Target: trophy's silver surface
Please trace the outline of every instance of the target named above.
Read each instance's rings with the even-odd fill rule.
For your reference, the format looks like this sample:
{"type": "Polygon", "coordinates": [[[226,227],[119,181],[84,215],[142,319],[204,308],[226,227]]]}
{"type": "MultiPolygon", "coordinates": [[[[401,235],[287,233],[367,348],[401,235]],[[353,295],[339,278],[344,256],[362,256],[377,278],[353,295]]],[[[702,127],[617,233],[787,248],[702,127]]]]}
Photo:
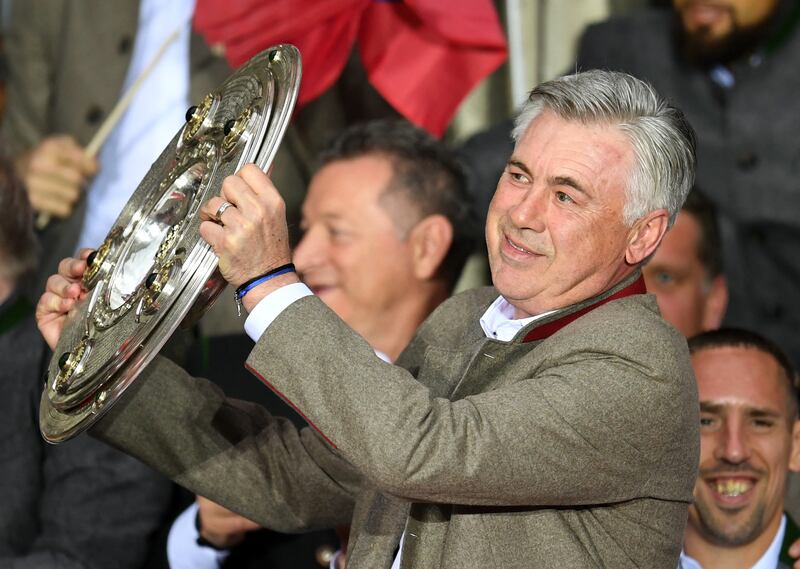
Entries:
{"type": "Polygon", "coordinates": [[[103,244],[93,254],[83,280],[89,294],[71,312],[49,366],[40,406],[40,429],[45,439],[54,443],[64,441],[86,429],[107,411],[184,320],[195,320],[226,286],[217,271],[217,257],[199,235],[198,207],[218,192],[225,177],[236,172],[244,163],[253,162],[266,171],[274,157],[296,102],[300,78],[300,56],[295,46],[279,45],[260,53],[236,71],[220,87],[187,112],[187,122],[153,164],[116,221],[103,244]]]}

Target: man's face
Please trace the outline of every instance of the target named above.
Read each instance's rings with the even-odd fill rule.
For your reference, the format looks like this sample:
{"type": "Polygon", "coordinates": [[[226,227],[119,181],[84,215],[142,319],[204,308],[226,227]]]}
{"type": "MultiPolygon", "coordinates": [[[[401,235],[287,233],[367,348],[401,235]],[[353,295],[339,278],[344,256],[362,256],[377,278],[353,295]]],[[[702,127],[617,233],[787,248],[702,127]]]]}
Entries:
{"type": "Polygon", "coordinates": [[[304,282],[335,312],[354,329],[369,340],[376,326],[385,325],[380,317],[395,309],[409,289],[412,252],[408,243],[400,238],[398,230],[386,210],[379,204],[379,198],[392,177],[392,168],[389,159],[376,155],[335,161],[323,167],[312,179],[303,205],[301,227],[304,234],[294,253],[294,262],[304,282]]]}
{"type": "Polygon", "coordinates": [[[778,0],[673,0],[673,4],[678,15],[687,38],[697,51],[725,51],[718,49],[730,40],[734,40],[740,35],[759,28],[766,22],[776,9],[778,0]]]}
{"type": "Polygon", "coordinates": [[[776,531],[781,517],[788,469],[798,470],[797,444],[798,428],[786,399],[789,395],[787,382],[778,364],[770,355],[750,347],[704,348],[692,355],[692,362],[697,379],[701,411],[701,447],[700,470],[694,493],[694,504],[690,507],[689,530],[697,533],[706,541],[720,545],[733,547],[750,543],[770,529],[776,531]]]}
{"type": "Polygon", "coordinates": [[[648,291],[656,295],[659,307],[665,320],[674,326],[686,337],[690,337],[702,331],[718,327],[724,311],[727,295],[722,277],[718,277],[719,281],[710,278],[698,255],[700,242],[702,238],[700,225],[692,213],[680,212],[671,230],[665,235],[660,246],[651,260],[644,266],[643,271],[648,291]]]}
{"type": "Polygon", "coordinates": [[[629,230],[623,222],[625,187],[633,162],[632,146],[621,132],[610,127],[583,124],[564,121],[549,111],[544,111],[532,123],[519,141],[499,182],[488,212],[486,231],[488,253],[494,286],[517,310],[517,318],[537,314],[591,297],[609,288],[631,269],[624,264],[629,230]]]}

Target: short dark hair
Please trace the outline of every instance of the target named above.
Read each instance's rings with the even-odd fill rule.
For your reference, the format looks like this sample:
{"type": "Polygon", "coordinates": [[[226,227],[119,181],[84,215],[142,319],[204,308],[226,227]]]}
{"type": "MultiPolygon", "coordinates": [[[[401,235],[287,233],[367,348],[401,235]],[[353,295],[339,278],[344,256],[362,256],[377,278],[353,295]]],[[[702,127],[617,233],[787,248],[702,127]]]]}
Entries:
{"type": "Polygon", "coordinates": [[[385,156],[392,163],[393,175],[381,198],[403,196],[419,215],[406,227],[397,226],[400,231],[407,231],[420,220],[430,215],[439,214],[447,218],[453,229],[453,241],[438,273],[452,289],[461,273],[467,258],[475,250],[478,221],[473,202],[467,191],[465,174],[454,154],[448,147],[423,130],[403,120],[386,119],[355,124],[344,130],[329,143],[319,156],[319,167],[338,161],[369,155],[385,156]]]}
{"type": "Polygon", "coordinates": [[[772,357],[778,364],[787,381],[788,404],[791,416],[797,418],[800,407],[800,394],[797,373],[790,359],[777,343],[753,331],[735,328],[720,328],[720,329],[704,332],[693,337],[688,340],[689,349],[692,354],[708,349],[732,347],[752,348],[760,351],[772,357]]]}
{"type": "Polygon", "coordinates": [[[0,267],[0,274],[4,278],[8,278],[16,282],[29,274],[36,266],[38,259],[38,245],[33,226],[33,212],[25,188],[17,178],[10,162],[3,154],[4,149],[0,148],[0,209],[3,213],[3,219],[0,223],[0,256],[2,260],[0,267]]]}
{"type": "Polygon", "coordinates": [[[689,214],[697,221],[700,228],[700,238],[697,251],[698,258],[707,272],[710,280],[722,274],[723,270],[722,257],[722,248],[719,228],[717,220],[716,210],[713,203],[695,186],[688,195],[681,211],[689,214]]]}

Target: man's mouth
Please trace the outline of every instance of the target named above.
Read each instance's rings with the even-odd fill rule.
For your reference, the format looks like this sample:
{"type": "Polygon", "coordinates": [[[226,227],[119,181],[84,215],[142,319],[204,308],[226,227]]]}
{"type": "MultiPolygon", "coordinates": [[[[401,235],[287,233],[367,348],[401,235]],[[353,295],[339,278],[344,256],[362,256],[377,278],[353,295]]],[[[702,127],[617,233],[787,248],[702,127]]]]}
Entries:
{"type": "Polygon", "coordinates": [[[738,497],[748,492],[755,485],[752,479],[720,479],[712,482],[714,490],[719,494],[725,497],[738,497]]]}
{"type": "Polygon", "coordinates": [[[757,478],[746,476],[720,476],[722,477],[706,478],[704,482],[711,491],[714,497],[715,502],[721,507],[740,508],[747,504],[750,500],[758,480],[757,478]]]}
{"type": "Polygon", "coordinates": [[[503,236],[506,246],[506,251],[517,257],[516,253],[526,256],[541,256],[540,254],[534,251],[511,239],[508,235],[504,234],[503,236]]]}
{"type": "Polygon", "coordinates": [[[684,14],[689,17],[693,24],[697,26],[709,26],[713,25],[720,20],[728,16],[730,9],[725,6],[704,2],[692,2],[683,9],[684,14]]]}
{"type": "Polygon", "coordinates": [[[514,249],[523,253],[530,254],[532,254],[532,252],[517,244],[509,238],[505,238],[510,246],[514,249]]]}
{"type": "Polygon", "coordinates": [[[333,288],[333,287],[329,285],[319,284],[312,284],[306,283],[307,285],[315,295],[321,295],[327,292],[333,288]]]}

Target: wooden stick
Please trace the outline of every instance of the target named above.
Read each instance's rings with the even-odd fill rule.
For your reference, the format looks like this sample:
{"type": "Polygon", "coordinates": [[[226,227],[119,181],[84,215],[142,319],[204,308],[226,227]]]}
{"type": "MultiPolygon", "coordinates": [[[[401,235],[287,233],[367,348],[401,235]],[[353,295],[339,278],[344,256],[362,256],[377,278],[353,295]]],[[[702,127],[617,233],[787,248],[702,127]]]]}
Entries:
{"type": "MultiPolygon", "coordinates": [[[[163,57],[169,46],[177,40],[180,34],[181,28],[178,28],[166,38],[155,54],[133,83],[116,104],[85,148],[86,155],[91,158],[95,157],[106,140],[125,112],[144,82],[163,57]]],[[[37,229],[42,230],[48,225],[51,219],[50,214],[41,213],[37,215],[35,224],[37,229]]]]}

